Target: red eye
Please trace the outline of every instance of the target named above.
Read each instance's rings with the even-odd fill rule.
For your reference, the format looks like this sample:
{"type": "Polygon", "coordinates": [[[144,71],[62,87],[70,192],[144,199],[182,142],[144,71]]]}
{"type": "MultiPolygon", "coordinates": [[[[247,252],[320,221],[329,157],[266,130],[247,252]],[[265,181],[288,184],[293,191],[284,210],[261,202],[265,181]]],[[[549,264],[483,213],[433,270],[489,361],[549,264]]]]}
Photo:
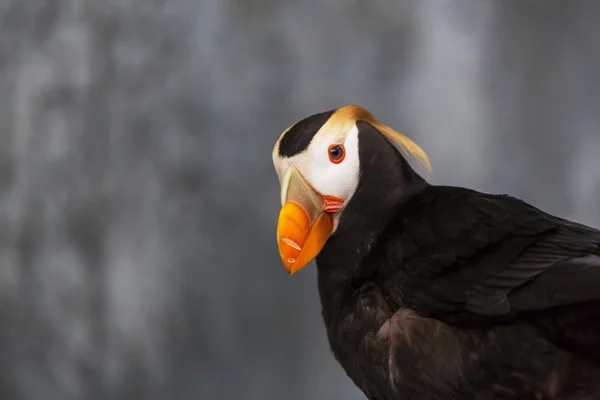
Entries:
{"type": "Polygon", "coordinates": [[[339,144],[335,144],[330,146],[328,150],[329,158],[332,163],[338,164],[342,162],[344,160],[345,156],[345,149],[343,145],[339,144]]]}

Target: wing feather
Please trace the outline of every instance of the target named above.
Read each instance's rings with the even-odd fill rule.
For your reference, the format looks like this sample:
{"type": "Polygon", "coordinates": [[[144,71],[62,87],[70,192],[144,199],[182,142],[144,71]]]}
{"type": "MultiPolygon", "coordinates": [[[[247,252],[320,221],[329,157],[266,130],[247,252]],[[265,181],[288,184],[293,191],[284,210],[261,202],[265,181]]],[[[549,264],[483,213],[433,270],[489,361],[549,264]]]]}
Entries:
{"type": "MultiPolygon", "coordinates": [[[[466,189],[437,187],[428,197],[422,198],[416,208],[423,207],[422,214],[415,208],[402,215],[403,272],[388,282],[387,287],[402,286],[398,279],[412,278],[420,283],[414,285],[410,300],[411,306],[423,315],[433,316],[447,322],[460,323],[508,319],[525,312],[538,311],[563,305],[600,300],[600,231],[586,226],[552,216],[518,199],[503,195],[490,195],[466,189]],[[430,216],[425,222],[422,216],[425,212],[430,216]]],[[[389,267],[399,270],[397,265],[389,267]]]]}

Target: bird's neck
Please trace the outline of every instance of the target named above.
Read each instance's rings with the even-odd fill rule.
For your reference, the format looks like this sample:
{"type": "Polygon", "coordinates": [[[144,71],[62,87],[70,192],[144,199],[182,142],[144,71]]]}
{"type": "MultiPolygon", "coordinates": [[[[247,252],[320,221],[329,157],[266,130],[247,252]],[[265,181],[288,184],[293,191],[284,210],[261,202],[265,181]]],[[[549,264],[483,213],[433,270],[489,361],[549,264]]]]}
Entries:
{"type": "Polygon", "coordinates": [[[376,265],[369,265],[365,259],[383,238],[383,234],[389,223],[404,203],[427,187],[427,182],[418,175],[403,158],[399,157],[394,168],[386,170],[384,174],[368,174],[364,173],[356,193],[342,213],[337,230],[329,239],[316,260],[319,290],[325,323],[329,324],[342,310],[343,305],[353,296],[354,292],[373,277],[376,271],[376,265]]]}

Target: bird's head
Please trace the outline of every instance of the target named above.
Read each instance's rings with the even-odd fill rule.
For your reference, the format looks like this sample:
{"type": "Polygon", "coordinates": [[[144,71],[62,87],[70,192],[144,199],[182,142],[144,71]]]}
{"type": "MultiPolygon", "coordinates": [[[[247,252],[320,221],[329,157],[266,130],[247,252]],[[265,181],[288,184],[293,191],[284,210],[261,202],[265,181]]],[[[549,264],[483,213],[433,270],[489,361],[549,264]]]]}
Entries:
{"type": "Polygon", "coordinates": [[[317,256],[329,238],[336,230],[344,210],[356,192],[363,172],[361,168],[361,157],[385,157],[385,153],[377,154],[362,152],[365,145],[361,138],[360,120],[367,123],[370,129],[374,129],[396,149],[409,154],[424,164],[429,171],[430,164],[426,154],[410,139],[378,121],[366,109],[353,105],[316,114],[303,119],[286,129],[281,135],[275,145],[272,153],[274,166],[281,185],[281,206],[277,229],[277,239],[279,250],[285,269],[291,274],[298,272],[317,256]]]}

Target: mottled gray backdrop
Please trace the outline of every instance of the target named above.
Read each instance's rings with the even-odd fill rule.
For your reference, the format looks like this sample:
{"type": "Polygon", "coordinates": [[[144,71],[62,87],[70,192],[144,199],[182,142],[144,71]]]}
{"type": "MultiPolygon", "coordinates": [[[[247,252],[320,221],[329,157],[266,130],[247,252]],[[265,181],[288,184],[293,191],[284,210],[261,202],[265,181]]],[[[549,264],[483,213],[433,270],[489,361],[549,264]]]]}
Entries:
{"type": "Polygon", "coordinates": [[[278,183],[271,164],[271,149],[281,130],[306,115],[351,103],[367,107],[386,123],[414,138],[429,154],[434,167],[433,182],[469,186],[479,190],[511,193],[559,215],[600,227],[600,2],[581,0],[392,0],[386,1],[316,0],[0,0],[0,398],[35,400],[193,400],[335,400],[363,398],[330,355],[321,321],[313,267],[289,278],[278,257],[274,230],[279,206],[278,183]]]}

